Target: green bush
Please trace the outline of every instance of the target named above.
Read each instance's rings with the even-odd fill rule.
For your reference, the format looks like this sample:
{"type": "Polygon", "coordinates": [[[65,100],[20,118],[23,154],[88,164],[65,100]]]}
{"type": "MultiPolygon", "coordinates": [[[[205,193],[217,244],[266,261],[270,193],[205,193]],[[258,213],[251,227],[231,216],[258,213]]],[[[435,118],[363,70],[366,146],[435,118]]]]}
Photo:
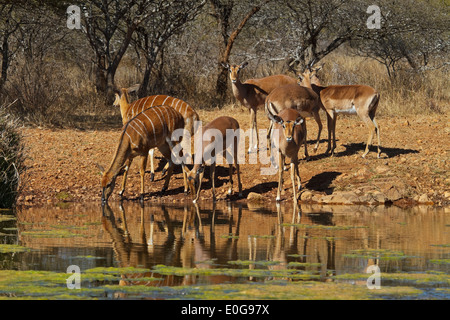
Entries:
{"type": "Polygon", "coordinates": [[[4,105],[0,107],[0,208],[12,208],[15,204],[19,192],[21,175],[25,170],[24,162],[25,158],[24,146],[22,141],[22,137],[18,130],[19,124],[17,119],[8,114],[7,107],[4,105]]]}

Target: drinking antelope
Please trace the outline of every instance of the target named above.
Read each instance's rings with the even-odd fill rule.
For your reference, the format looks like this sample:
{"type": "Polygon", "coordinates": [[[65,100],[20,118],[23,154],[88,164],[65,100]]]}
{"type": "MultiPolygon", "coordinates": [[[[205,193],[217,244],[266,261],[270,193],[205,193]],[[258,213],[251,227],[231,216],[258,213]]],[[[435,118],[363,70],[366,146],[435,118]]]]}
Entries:
{"type": "Polygon", "coordinates": [[[276,130],[280,130],[279,139],[272,139],[278,151],[278,157],[279,161],[278,165],[279,175],[278,191],[276,200],[281,201],[281,193],[283,185],[283,176],[285,160],[286,156],[290,162],[290,171],[293,190],[293,199],[295,204],[297,200],[295,178],[297,179],[298,191],[301,189],[301,181],[298,168],[298,154],[301,144],[304,143],[304,129],[302,125],[304,121],[299,111],[294,109],[289,108],[281,110],[276,116],[269,113],[269,119],[274,122],[273,129],[276,130]]]}
{"type": "MultiPolygon", "coordinates": [[[[106,171],[100,167],[103,174],[101,181],[102,191],[102,201],[106,202],[114,190],[116,177],[125,169],[120,195],[124,194],[128,168],[131,164],[134,157],[141,156],[140,170],[141,184],[141,198],[143,198],[144,190],[144,177],[149,149],[157,147],[166,159],[172,164],[171,155],[171,149],[167,140],[170,140],[173,130],[184,128],[184,120],[181,114],[172,108],[167,106],[156,106],[140,113],[125,124],[122,131],[117,148],[110,166],[106,171]]],[[[163,193],[168,187],[169,181],[173,171],[173,166],[170,164],[162,191],[163,193]]],[[[183,176],[185,179],[185,189],[187,189],[185,174],[183,176]]]]}
{"type": "Polygon", "coordinates": [[[258,108],[263,108],[267,95],[274,89],[280,86],[288,84],[294,84],[298,81],[291,77],[284,75],[274,75],[257,79],[249,79],[242,83],[239,78],[239,72],[249,64],[245,62],[240,65],[233,65],[223,64],[221,65],[229,70],[229,71],[233,94],[238,101],[245,107],[250,110],[251,118],[251,130],[252,130],[248,152],[251,152],[258,149],[259,139],[257,131],[257,119],[256,117],[258,108]],[[256,134],[256,144],[253,144],[253,135],[256,134]]]}
{"type": "Polygon", "coordinates": [[[328,138],[328,146],[326,152],[327,153],[331,150],[332,156],[336,147],[335,129],[336,127],[336,122],[338,114],[356,114],[361,118],[368,128],[369,132],[365,150],[362,156],[364,159],[369,151],[369,147],[372,143],[374,133],[376,131],[378,143],[377,158],[380,158],[381,151],[380,146],[380,129],[375,119],[375,115],[379,102],[380,94],[372,87],[365,85],[331,85],[327,87],[311,83],[311,78],[316,75],[317,69],[308,68],[301,74],[301,84],[313,89],[320,97],[320,102],[327,114],[328,138]],[[332,133],[333,145],[331,148],[331,135],[332,133]]]}
{"type": "MultiPolygon", "coordinates": [[[[233,158],[236,168],[238,181],[239,197],[242,197],[242,186],[240,176],[240,172],[238,160],[239,124],[234,118],[223,116],[215,119],[203,126],[195,134],[195,163],[191,171],[183,164],[183,169],[187,176],[187,182],[194,197],[193,202],[196,203],[199,198],[202,180],[204,173],[205,161],[211,160],[210,170],[212,187],[213,200],[215,201],[215,174],[216,160],[219,153],[223,153],[224,158],[226,158],[227,148],[232,146],[233,158]],[[237,130],[238,135],[230,139],[226,139],[227,134],[235,134],[237,130]],[[216,137],[222,137],[221,141],[215,141],[216,137]],[[201,145],[197,141],[201,141],[201,145]]],[[[233,184],[232,174],[233,168],[232,163],[229,163],[229,177],[230,175],[228,194],[232,194],[233,184]]]]}
{"type": "MultiPolygon", "coordinates": [[[[133,117],[144,110],[153,106],[160,105],[165,105],[170,106],[180,113],[184,119],[186,132],[192,136],[194,133],[194,127],[195,121],[199,121],[199,117],[196,111],[188,104],[184,101],[180,99],[165,95],[156,95],[145,97],[130,103],[129,94],[130,89],[121,88],[120,93],[116,92],[115,97],[114,106],[119,106],[121,112],[123,124],[127,123],[133,117]]],[[[150,151],[150,158],[151,170],[150,181],[154,181],[154,147],[150,151]]],[[[166,165],[163,171],[163,174],[167,170],[168,166],[166,165]]],[[[190,146],[185,146],[185,150],[190,150],[190,146]]],[[[182,139],[187,143],[190,139],[182,139]]]]}
{"type": "MultiPolygon", "coordinates": [[[[318,134],[314,150],[317,151],[319,145],[320,137],[322,129],[322,125],[319,113],[320,108],[318,95],[310,88],[304,87],[297,84],[289,84],[276,88],[267,96],[265,104],[265,111],[267,115],[277,115],[281,110],[288,109],[296,109],[303,118],[310,117],[314,117],[315,120],[318,126],[318,134]]],[[[307,148],[307,137],[306,124],[303,122],[303,132],[305,155],[306,159],[310,159],[307,148]]],[[[273,126],[271,121],[268,133],[268,140],[270,137],[271,131],[273,126]]]]}

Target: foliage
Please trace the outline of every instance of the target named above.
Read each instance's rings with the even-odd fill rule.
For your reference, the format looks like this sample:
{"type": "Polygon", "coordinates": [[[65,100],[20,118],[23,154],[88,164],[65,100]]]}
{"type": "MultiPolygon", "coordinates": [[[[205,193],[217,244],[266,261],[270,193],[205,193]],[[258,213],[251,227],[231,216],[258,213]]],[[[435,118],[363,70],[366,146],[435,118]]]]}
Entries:
{"type": "Polygon", "coordinates": [[[0,109],[0,208],[9,208],[14,207],[19,190],[21,174],[25,171],[25,167],[24,163],[25,157],[24,147],[22,141],[22,137],[18,131],[19,126],[18,121],[7,113],[6,106],[1,106],[0,109]]]}
{"type": "Polygon", "coordinates": [[[309,63],[328,63],[321,73],[323,84],[339,84],[358,83],[372,85],[382,93],[383,101],[394,102],[402,112],[410,112],[410,106],[425,113],[445,111],[443,106],[448,105],[447,83],[443,80],[448,70],[448,42],[449,8],[444,1],[436,0],[376,1],[381,11],[381,28],[371,30],[365,25],[370,15],[367,10],[374,1],[312,0],[285,1],[261,0],[256,1],[216,0],[164,1],[124,0],[54,1],[22,1],[0,0],[0,96],[6,101],[19,100],[10,110],[27,123],[39,125],[93,127],[99,123],[103,124],[119,115],[118,109],[111,109],[110,97],[114,90],[139,84],[138,97],[151,94],[169,94],[181,98],[197,108],[210,108],[234,103],[227,74],[218,62],[241,63],[248,60],[250,66],[242,72],[242,80],[274,74],[299,72],[309,63]],[[65,25],[68,18],[66,10],[69,5],[78,5],[81,10],[81,29],[70,29],[65,25]],[[358,68],[359,61],[364,61],[364,68],[358,68]]]}

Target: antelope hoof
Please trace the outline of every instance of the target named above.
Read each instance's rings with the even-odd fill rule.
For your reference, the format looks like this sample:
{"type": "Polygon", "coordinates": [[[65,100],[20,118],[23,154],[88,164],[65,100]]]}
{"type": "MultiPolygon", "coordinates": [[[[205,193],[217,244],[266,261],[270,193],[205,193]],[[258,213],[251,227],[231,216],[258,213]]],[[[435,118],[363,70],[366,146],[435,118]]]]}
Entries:
{"type": "Polygon", "coordinates": [[[162,171],[162,176],[164,176],[167,171],[164,167],[162,171]]]}
{"type": "Polygon", "coordinates": [[[242,192],[239,192],[238,197],[240,198],[244,197],[243,196],[242,192]]]}
{"type": "Polygon", "coordinates": [[[153,182],[154,180],[154,174],[155,173],[151,172],[150,177],[150,181],[153,182]]]}
{"type": "Polygon", "coordinates": [[[163,187],[161,191],[162,195],[163,194],[166,192],[167,188],[165,187],[163,187]]]}

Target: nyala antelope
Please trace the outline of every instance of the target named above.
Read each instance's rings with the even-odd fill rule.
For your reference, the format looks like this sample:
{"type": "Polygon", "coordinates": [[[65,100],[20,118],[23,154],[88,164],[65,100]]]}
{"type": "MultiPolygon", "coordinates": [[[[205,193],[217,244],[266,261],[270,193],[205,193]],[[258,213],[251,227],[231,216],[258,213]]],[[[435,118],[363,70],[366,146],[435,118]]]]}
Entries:
{"type": "MultiPolygon", "coordinates": [[[[117,176],[124,171],[124,175],[122,185],[122,189],[119,194],[123,197],[127,175],[127,170],[136,156],[141,157],[140,168],[141,186],[140,190],[142,199],[145,192],[144,187],[144,179],[148,153],[151,148],[157,148],[169,162],[169,168],[162,191],[163,192],[167,189],[173,170],[171,155],[170,139],[172,134],[175,130],[184,128],[184,120],[181,114],[172,108],[167,106],[155,106],[140,113],[124,125],[116,151],[109,169],[105,171],[100,165],[99,167],[103,174],[101,179],[102,195],[102,201],[106,203],[114,189],[117,176]]],[[[185,178],[185,190],[187,189],[186,180],[185,178]]]]}
{"type": "MultiPolygon", "coordinates": [[[[180,99],[165,95],[154,95],[139,99],[131,103],[130,102],[129,93],[137,88],[123,88],[118,92],[115,93],[115,100],[113,104],[115,106],[119,106],[124,126],[128,121],[139,113],[153,106],[162,105],[170,106],[180,113],[183,116],[185,124],[184,128],[186,129],[185,133],[191,136],[194,134],[194,125],[196,121],[199,121],[199,117],[196,111],[188,104],[184,101],[180,99]]],[[[154,147],[150,151],[150,164],[151,166],[150,181],[154,181],[154,174],[155,170],[154,165],[154,147]]],[[[191,146],[184,146],[184,150],[190,150],[191,146]]],[[[163,175],[168,167],[167,163],[163,170],[163,175]]],[[[182,139],[188,144],[189,139],[182,139]]]]}

